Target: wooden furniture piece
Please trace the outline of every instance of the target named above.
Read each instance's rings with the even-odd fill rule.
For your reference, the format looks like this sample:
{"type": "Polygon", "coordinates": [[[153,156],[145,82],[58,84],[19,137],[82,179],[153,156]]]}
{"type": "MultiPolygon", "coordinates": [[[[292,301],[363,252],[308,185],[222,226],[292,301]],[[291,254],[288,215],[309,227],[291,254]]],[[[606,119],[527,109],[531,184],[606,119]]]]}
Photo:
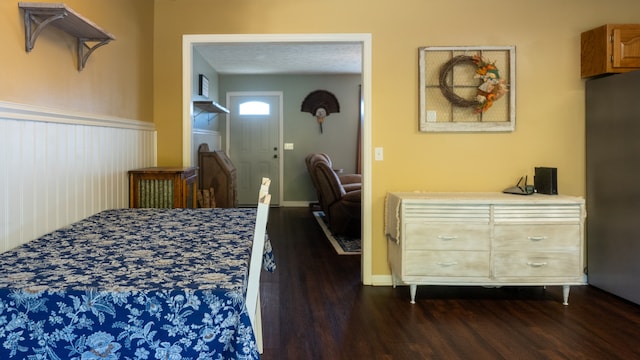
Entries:
{"type": "Polygon", "coordinates": [[[197,167],[150,167],[129,171],[129,206],[132,208],[193,208],[197,207],[197,167]]]}
{"type": "Polygon", "coordinates": [[[200,172],[199,183],[199,188],[204,189],[214,188],[214,192],[216,207],[231,208],[238,207],[237,188],[237,171],[235,166],[225,152],[220,150],[210,151],[207,144],[201,144],[198,149],[198,163],[200,172]]]}
{"type": "Polygon", "coordinates": [[[24,12],[25,38],[25,46],[27,53],[32,50],[39,35],[48,25],[52,25],[60,29],[77,38],[78,43],[77,50],[78,70],[81,71],[84,67],[89,56],[98,48],[116,39],[113,35],[105,31],[64,4],[56,3],[19,2],[19,6],[24,12]]]}
{"type": "Polygon", "coordinates": [[[607,74],[627,72],[640,69],[640,24],[607,24],[597,28],[581,33],[581,76],[584,78],[607,74]]]}
{"type": "Polygon", "coordinates": [[[388,260],[391,268],[394,286],[399,282],[410,285],[411,303],[415,302],[417,285],[477,285],[486,286],[563,285],[564,304],[568,305],[569,286],[586,284],[584,270],[584,235],[585,203],[582,198],[565,196],[536,194],[524,196],[499,193],[413,193],[391,193],[387,195],[385,231],[388,241],[388,260]]]}

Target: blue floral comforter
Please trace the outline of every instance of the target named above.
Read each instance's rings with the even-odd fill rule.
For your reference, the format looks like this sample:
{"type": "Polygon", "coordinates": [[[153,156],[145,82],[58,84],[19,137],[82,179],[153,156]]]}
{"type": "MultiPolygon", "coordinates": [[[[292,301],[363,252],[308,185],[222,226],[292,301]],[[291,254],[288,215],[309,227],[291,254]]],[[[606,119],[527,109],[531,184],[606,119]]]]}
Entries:
{"type": "MultiPolygon", "coordinates": [[[[0,255],[0,359],[169,359],[173,360],[220,359],[259,359],[254,336],[244,302],[256,209],[118,209],[105,211],[63,228],[0,255]]],[[[270,243],[266,240],[263,266],[272,272],[275,268],[270,243]]]]}

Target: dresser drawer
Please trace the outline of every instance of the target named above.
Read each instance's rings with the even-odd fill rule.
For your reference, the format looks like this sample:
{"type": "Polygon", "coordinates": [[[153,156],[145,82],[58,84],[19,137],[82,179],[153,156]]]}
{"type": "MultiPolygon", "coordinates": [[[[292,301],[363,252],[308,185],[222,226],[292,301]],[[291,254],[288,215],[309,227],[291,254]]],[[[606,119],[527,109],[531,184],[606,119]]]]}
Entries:
{"type": "Polygon", "coordinates": [[[412,276],[435,276],[488,277],[490,272],[489,265],[489,260],[490,256],[488,251],[409,251],[405,254],[404,271],[405,275],[412,276]]]}
{"type": "Polygon", "coordinates": [[[550,250],[574,250],[579,248],[582,243],[580,229],[582,228],[577,224],[555,224],[533,225],[496,225],[494,232],[494,249],[501,250],[543,251],[550,250]]]}
{"type": "Polygon", "coordinates": [[[490,225],[431,224],[425,223],[407,223],[405,227],[405,232],[404,236],[406,249],[417,250],[489,250],[491,237],[490,225]]]}
{"type": "Polygon", "coordinates": [[[494,275],[496,278],[533,277],[568,277],[575,276],[579,277],[581,273],[579,252],[512,252],[503,252],[501,251],[494,254],[494,275]]]}

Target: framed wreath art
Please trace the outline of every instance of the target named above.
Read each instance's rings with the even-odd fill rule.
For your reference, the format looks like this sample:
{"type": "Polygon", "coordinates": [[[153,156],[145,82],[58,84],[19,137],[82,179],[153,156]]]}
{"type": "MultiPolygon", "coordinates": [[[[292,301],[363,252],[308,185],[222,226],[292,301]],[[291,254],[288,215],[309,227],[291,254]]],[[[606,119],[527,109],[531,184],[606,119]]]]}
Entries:
{"type": "Polygon", "coordinates": [[[431,132],[513,131],[515,127],[515,46],[503,47],[423,47],[419,49],[420,82],[420,132],[431,132]]]}

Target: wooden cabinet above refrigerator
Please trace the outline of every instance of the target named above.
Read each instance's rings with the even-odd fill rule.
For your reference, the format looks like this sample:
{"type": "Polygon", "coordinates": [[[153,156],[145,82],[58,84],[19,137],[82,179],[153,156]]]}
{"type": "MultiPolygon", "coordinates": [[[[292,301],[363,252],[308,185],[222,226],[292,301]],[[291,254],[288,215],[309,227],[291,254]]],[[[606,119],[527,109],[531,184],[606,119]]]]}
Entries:
{"type": "Polygon", "coordinates": [[[605,74],[622,73],[640,69],[640,24],[608,24],[592,29],[581,34],[581,74],[582,78],[587,78],[605,74]]]}

